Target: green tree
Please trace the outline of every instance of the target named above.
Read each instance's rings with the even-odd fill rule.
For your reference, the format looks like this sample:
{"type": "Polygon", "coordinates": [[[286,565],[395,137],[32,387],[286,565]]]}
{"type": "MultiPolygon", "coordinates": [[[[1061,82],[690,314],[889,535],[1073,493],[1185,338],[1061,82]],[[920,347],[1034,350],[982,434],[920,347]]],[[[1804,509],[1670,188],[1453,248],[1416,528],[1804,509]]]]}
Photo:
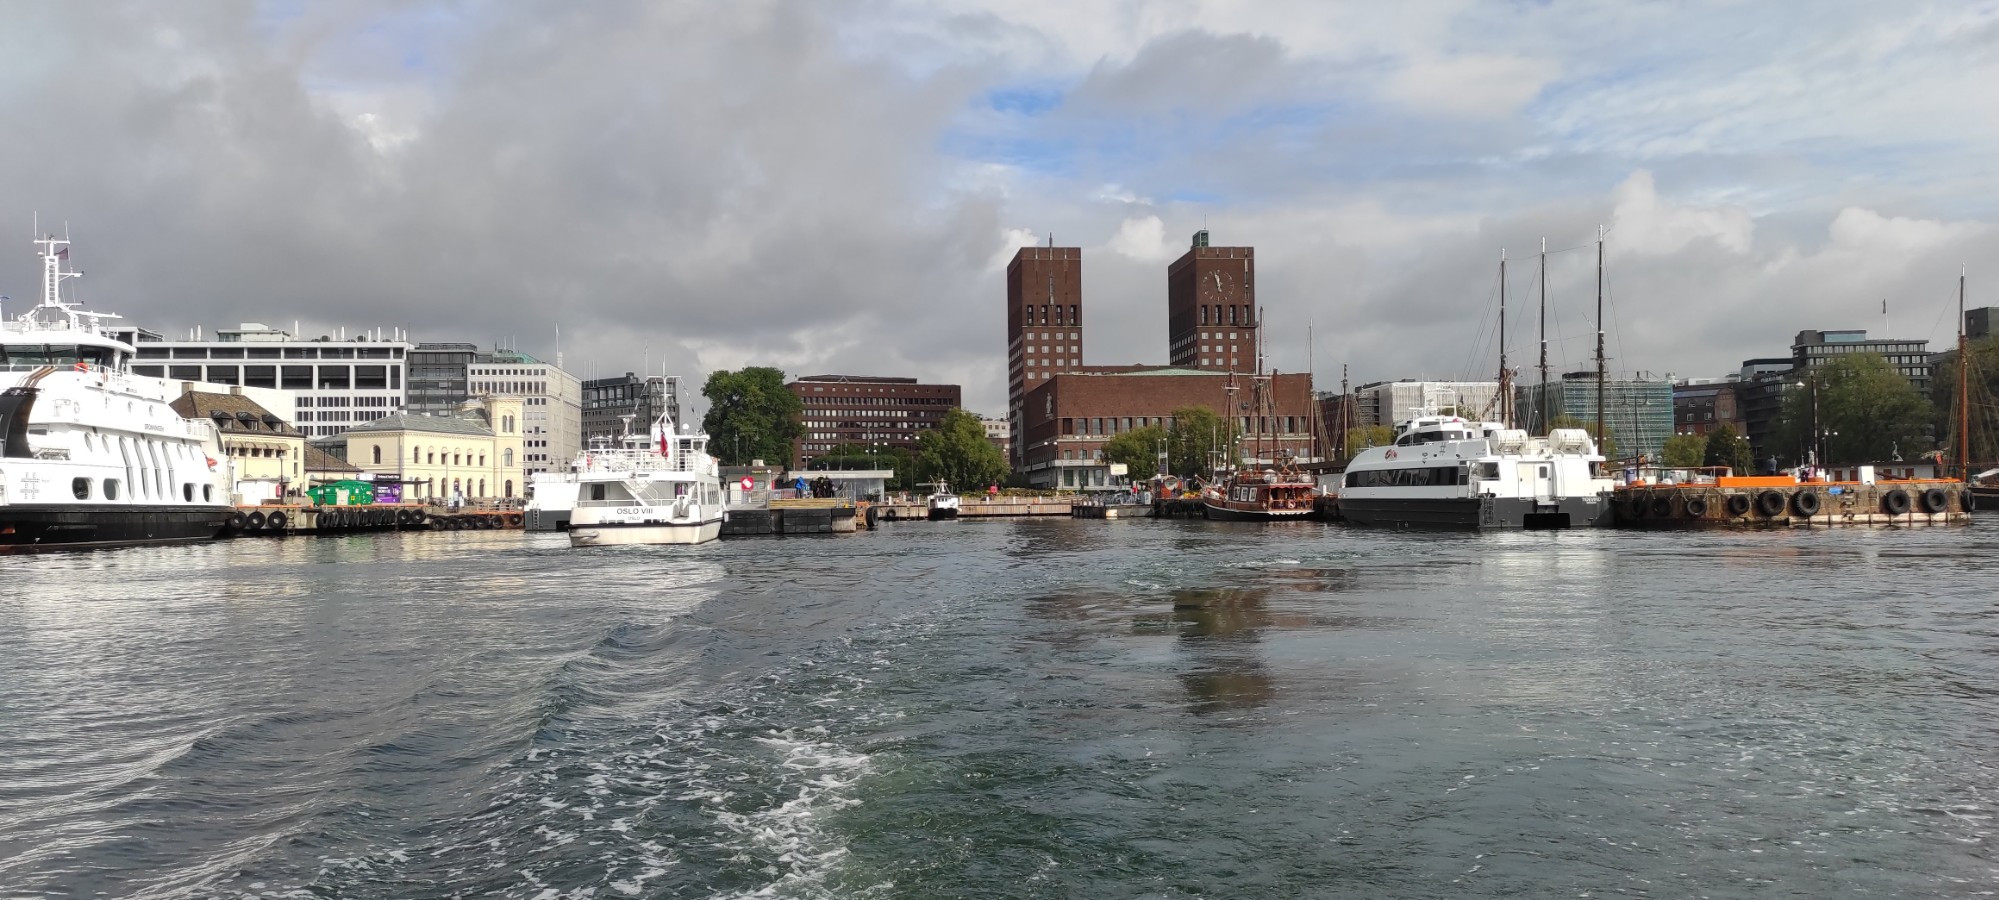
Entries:
{"type": "Polygon", "coordinates": [[[1662,464],[1666,466],[1691,468],[1703,465],[1703,460],[1707,444],[1706,438],[1700,435],[1690,434],[1674,434],[1665,440],[1662,450],[1662,464]]]}
{"type": "Polygon", "coordinates": [[[1549,431],[1560,428],[1582,429],[1588,433],[1597,444],[1599,454],[1609,460],[1617,459],[1617,447],[1614,429],[1606,425],[1604,434],[1598,434],[1594,421],[1586,423],[1576,417],[1564,414],[1553,417],[1548,424],[1549,431]]]}
{"type": "Polygon", "coordinates": [[[1369,447],[1387,446],[1394,443],[1396,432],[1392,427],[1380,425],[1349,428],[1344,435],[1346,456],[1350,457],[1369,447]]]}
{"type": "Polygon", "coordinates": [[[701,391],[710,404],[702,425],[710,437],[710,450],[727,465],[744,465],[758,458],[780,466],[792,458],[794,442],[803,434],[801,401],[785,387],[783,371],[768,367],[748,367],[736,372],[724,370],[712,372],[701,391]]]}
{"type": "Polygon", "coordinates": [[[1707,435],[1702,462],[1704,466],[1728,466],[1735,475],[1753,475],[1756,471],[1752,449],[1747,441],[1736,433],[1733,426],[1725,423],[1718,426],[1707,435]]]}
{"type": "Polygon", "coordinates": [[[1143,479],[1158,471],[1158,453],[1166,444],[1168,435],[1165,429],[1159,426],[1142,426],[1116,435],[1104,444],[1103,453],[1105,460],[1111,463],[1124,463],[1128,468],[1129,476],[1134,479],[1143,479]]]}
{"type": "Polygon", "coordinates": [[[1237,430],[1233,421],[1224,418],[1206,406],[1187,406],[1174,410],[1168,448],[1170,469],[1176,475],[1212,478],[1216,463],[1227,465],[1234,462],[1237,430]]]}
{"type": "Polygon", "coordinates": [[[1822,450],[1821,466],[1884,461],[1899,453],[1907,459],[1932,448],[1933,404],[1878,353],[1855,353],[1832,358],[1805,376],[1803,383],[1786,392],[1775,445],[1780,455],[1787,450],[1802,464],[1813,447],[1822,450]]]}
{"type": "Polygon", "coordinates": [[[935,428],[922,434],[919,440],[918,464],[925,480],[946,482],[956,490],[975,490],[1003,480],[1008,473],[1007,463],[1000,449],[986,438],[983,424],[978,417],[962,409],[954,408],[946,413],[935,428]]]}

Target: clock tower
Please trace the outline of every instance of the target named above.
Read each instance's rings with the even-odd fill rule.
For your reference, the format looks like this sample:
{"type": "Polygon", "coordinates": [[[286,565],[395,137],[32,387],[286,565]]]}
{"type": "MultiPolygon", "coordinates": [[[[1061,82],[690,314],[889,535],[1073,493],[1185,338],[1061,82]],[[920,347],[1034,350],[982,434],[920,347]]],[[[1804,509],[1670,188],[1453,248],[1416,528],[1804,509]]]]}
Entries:
{"type": "Polygon", "coordinates": [[[1255,372],[1260,323],[1255,290],[1253,247],[1211,247],[1207,230],[1196,231],[1188,251],[1168,268],[1169,361],[1174,367],[1222,371],[1255,372]]]}

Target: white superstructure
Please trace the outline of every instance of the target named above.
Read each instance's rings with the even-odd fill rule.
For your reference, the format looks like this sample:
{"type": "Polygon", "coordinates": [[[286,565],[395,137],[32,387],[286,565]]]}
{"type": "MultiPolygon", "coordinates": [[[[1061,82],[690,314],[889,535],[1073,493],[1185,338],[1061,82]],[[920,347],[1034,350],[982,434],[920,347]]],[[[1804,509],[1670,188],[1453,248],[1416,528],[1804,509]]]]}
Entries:
{"type": "Polygon", "coordinates": [[[223,532],[233,511],[229,505],[230,477],[216,430],[208,419],[184,419],[168,405],[175,391],[167,381],[131,374],[134,347],[106,335],[100,321],[115,316],[84,311],[61,299],[60,284],[78,273],[64,271],[69,241],[50,236],[42,238],[42,302],[12,321],[0,322],[0,550],[105,546],[211,539],[223,532]]]}
{"type": "Polygon", "coordinates": [[[1354,524],[1399,527],[1525,528],[1588,527],[1607,523],[1612,482],[1603,470],[1604,461],[1587,432],[1580,429],[1554,429],[1549,436],[1537,438],[1502,424],[1427,413],[1406,421],[1393,445],[1362,450],[1347,466],[1337,498],[1341,517],[1354,524]]]}
{"type": "Polygon", "coordinates": [[[602,546],[626,544],[699,544],[719,538],[724,508],[718,461],[707,453],[707,435],[697,430],[677,429],[671,419],[661,415],[647,435],[628,434],[617,440],[595,438],[575,476],[577,498],[570,514],[569,530],[572,546],[602,546]]]}

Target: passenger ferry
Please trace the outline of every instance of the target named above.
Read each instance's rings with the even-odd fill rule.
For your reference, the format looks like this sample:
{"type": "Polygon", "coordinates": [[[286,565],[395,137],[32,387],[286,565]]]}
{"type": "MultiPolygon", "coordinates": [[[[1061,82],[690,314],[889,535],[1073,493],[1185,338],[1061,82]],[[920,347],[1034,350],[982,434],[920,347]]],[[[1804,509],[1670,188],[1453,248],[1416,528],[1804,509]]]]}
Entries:
{"type": "Polygon", "coordinates": [[[715,540],[719,536],[725,510],[717,460],[706,452],[708,436],[700,431],[677,431],[671,419],[661,415],[648,435],[626,434],[616,440],[594,437],[575,476],[577,498],[570,512],[568,534],[574,547],[649,544],[693,545],[715,540]]]}
{"type": "Polygon", "coordinates": [[[232,515],[229,473],[213,422],[183,418],[168,405],[175,393],[170,381],[130,374],[135,348],[105,335],[99,321],[117,316],[83,311],[61,298],[60,283],[80,273],[64,271],[69,241],[49,236],[39,239],[43,269],[40,303],[12,321],[0,321],[0,553],[214,540],[225,532],[232,515]]]}
{"type": "Polygon", "coordinates": [[[1613,482],[1587,430],[1555,429],[1540,439],[1495,422],[1481,422],[1422,412],[1405,423],[1393,445],[1362,450],[1347,466],[1336,503],[1340,517],[1356,525],[1486,529],[1552,529],[1609,525],[1613,482]]]}

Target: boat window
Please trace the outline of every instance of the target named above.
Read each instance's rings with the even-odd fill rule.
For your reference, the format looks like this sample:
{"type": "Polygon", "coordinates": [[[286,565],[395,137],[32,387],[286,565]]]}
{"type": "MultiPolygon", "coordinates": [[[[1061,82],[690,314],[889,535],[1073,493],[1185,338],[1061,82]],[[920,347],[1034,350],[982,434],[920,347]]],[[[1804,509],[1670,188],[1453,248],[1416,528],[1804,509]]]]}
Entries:
{"type": "Polygon", "coordinates": [[[1475,478],[1479,480],[1498,480],[1498,462],[1481,462],[1474,464],[1475,478]]]}
{"type": "Polygon", "coordinates": [[[213,485],[202,485],[202,497],[204,502],[212,502],[213,496],[213,485]]]}
{"type": "Polygon", "coordinates": [[[605,486],[602,484],[593,484],[591,487],[591,499],[597,501],[601,501],[605,499],[605,486]]]}
{"type": "Polygon", "coordinates": [[[112,478],[106,478],[103,484],[103,493],[106,500],[118,500],[120,493],[120,483],[118,479],[112,478]]]}
{"type": "Polygon", "coordinates": [[[194,485],[191,483],[183,483],[183,496],[185,502],[194,502],[194,485]]]}
{"type": "Polygon", "coordinates": [[[79,500],[90,500],[91,492],[90,478],[73,478],[72,487],[74,497],[79,500]]]}

